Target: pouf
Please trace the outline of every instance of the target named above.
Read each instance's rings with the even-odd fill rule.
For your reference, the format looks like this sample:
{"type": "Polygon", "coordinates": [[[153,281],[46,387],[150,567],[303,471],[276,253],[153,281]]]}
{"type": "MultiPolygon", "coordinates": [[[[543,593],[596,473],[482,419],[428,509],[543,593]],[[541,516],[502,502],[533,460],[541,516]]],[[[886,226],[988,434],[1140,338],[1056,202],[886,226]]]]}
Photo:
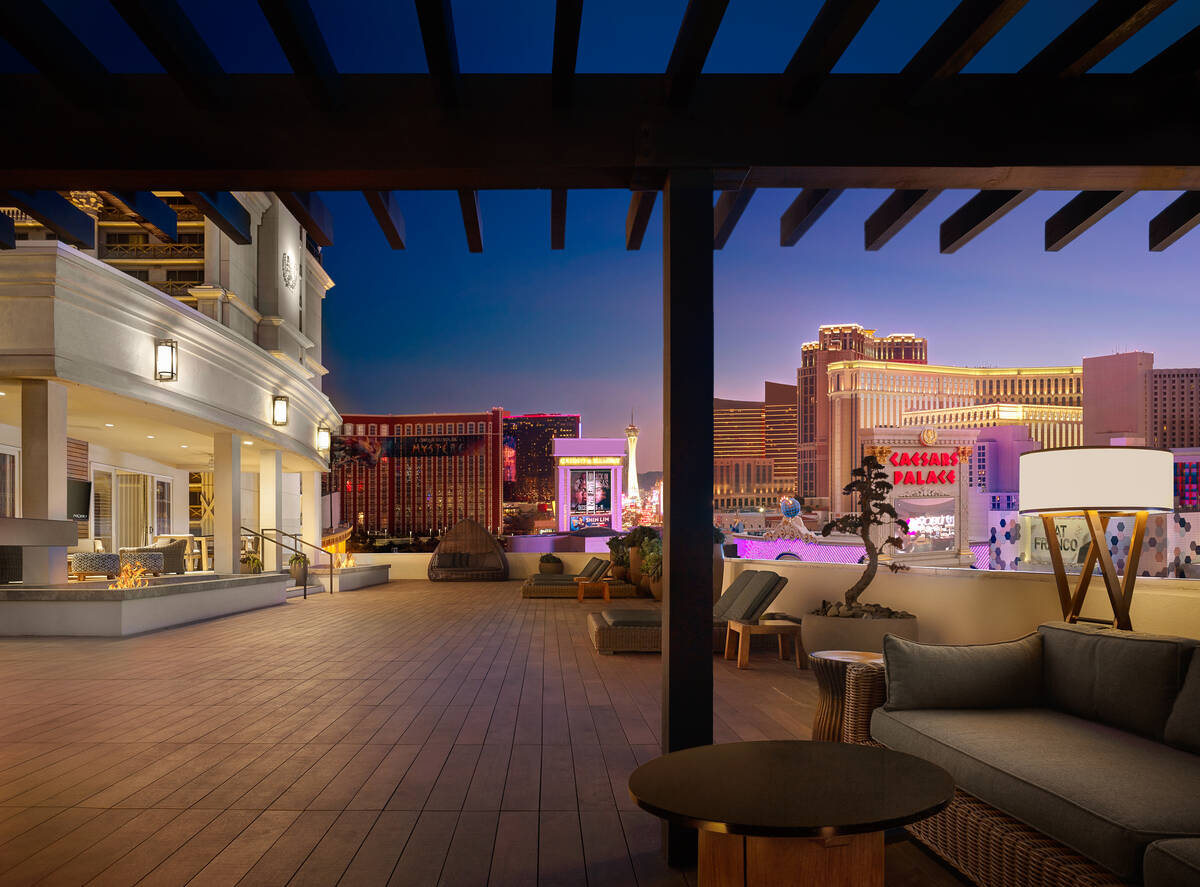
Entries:
{"type": "Polygon", "coordinates": [[[121,568],[121,560],[117,554],[94,552],[78,552],[69,555],[69,568],[68,572],[81,579],[85,576],[91,574],[98,574],[105,575],[109,578],[114,578],[121,568]]]}
{"type": "Polygon", "coordinates": [[[164,571],[164,556],[162,552],[156,551],[126,551],[120,551],[119,558],[121,566],[128,564],[139,565],[149,572],[157,576],[164,571]]]}

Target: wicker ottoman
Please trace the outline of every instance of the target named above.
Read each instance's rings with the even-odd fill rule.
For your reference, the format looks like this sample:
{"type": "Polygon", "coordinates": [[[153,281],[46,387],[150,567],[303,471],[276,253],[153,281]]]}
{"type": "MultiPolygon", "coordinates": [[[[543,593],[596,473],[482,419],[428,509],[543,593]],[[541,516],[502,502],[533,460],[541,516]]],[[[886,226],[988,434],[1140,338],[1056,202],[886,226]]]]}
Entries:
{"type": "Polygon", "coordinates": [[[661,613],[657,610],[615,610],[589,613],[587,618],[589,636],[597,651],[606,654],[621,652],[661,652],[661,613]]]}
{"type": "Polygon", "coordinates": [[[120,564],[123,568],[127,564],[139,566],[156,576],[164,572],[164,556],[162,552],[142,550],[138,551],[124,550],[119,553],[120,564]]]}
{"type": "Polygon", "coordinates": [[[79,552],[68,555],[68,572],[78,579],[82,579],[89,575],[103,575],[113,579],[121,569],[121,560],[117,554],[92,552],[79,552]]]}

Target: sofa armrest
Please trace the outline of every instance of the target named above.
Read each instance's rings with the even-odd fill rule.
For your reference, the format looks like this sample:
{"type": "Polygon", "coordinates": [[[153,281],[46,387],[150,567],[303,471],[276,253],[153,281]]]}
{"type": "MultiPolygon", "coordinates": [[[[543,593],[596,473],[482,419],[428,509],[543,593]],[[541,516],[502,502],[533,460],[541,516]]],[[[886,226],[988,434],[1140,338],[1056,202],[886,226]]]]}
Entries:
{"type": "Polygon", "coordinates": [[[842,742],[854,744],[872,744],[870,724],[872,712],[886,701],[886,677],[884,667],[874,664],[851,664],[847,670],[842,727],[842,742]]]}

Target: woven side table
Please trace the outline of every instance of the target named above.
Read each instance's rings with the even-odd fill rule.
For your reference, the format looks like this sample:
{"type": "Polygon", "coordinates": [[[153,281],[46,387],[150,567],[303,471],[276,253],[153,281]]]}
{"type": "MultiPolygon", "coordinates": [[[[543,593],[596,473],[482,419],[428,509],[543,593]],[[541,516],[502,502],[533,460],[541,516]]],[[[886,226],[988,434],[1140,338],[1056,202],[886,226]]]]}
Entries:
{"type": "Polygon", "coordinates": [[[812,729],[812,741],[841,741],[846,675],[848,667],[852,664],[864,663],[883,665],[883,658],[876,653],[853,651],[824,650],[809,654],[809,661],[819,689],[819,698],[812,729]]]}

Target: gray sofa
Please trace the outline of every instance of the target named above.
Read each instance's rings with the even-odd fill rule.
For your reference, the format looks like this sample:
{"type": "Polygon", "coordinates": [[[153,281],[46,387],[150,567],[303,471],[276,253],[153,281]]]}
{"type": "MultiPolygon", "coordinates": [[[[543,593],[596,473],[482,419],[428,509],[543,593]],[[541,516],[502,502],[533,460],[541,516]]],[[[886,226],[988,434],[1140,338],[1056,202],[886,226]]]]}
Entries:
{"type": "MultiPolygon", "coordinates": [[[[926,646],[888,635],[884,643],[886,703],[870,715],[870,738],[882,745],[922,757],[948,769],[962,793],[1047,837],[1079,857],[1078,879],[1032,871],[1014,863],[1006,873],[1003,860],[991,860],[992,875],[965,859],[950,860],[983,885],[1136,883],[1151,887],[1200,887],[1200,661],[1195,640],[1052,622],[1026,638],[1003,644],[963,647],[926,646]]],[[[977,815],[956,826],[960,831],[986,819],[977,815]]],[[[860,670],[852,681],[860,684],[867,673],[860,670]]],[[[950,856],[970,856],[961,848],[950,856]]]]}
{"type": "Polygon", "coordinates": [[[187,539],[180,539],[149,546],[120,548],[118,553],[123,557],[122,564],[126,561],[135,562],[137,555],[146,553],[150,554],[158,553],[163,555],[163,572],[182,575],[186,573],[186,557],[189,543],[187,539]]]}

